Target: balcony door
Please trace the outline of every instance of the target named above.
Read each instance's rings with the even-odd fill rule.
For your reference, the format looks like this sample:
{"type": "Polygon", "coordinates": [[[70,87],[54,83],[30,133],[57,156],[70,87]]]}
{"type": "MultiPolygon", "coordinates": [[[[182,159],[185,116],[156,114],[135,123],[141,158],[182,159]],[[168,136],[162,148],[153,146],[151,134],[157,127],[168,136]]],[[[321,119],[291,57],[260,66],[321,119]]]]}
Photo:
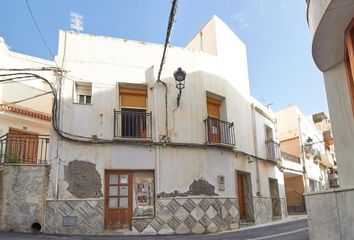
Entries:
{"type": "Polygon", "coordinates": [[[207,112],[208,116],[210,119],[208,122],[208,130],[209,138],[211,143],[220,143],[221,141],[221,136],[220,117],[220,109],[221,101],[213,98],[207,97],[207,112]]]}
{"type": "Polygon", "coordinates": [[[145,85],[141,85],[137,86],[135,85],[133,86],[120,86],[119,89],[120,100],[121,116],[121,127],[120,131],[123,138],[147,138],[147,117],[146,113],[147,103],[147,90],[145,85]]]}
{"type": "Polygon", "coordinates": [[[6,157],[8,162],[19,163],[33,164],[37,163],[38,146],[39,144],[38,134],[26,131],[19,129],[11,128],[9,129],[6,152],[6,157]]]}

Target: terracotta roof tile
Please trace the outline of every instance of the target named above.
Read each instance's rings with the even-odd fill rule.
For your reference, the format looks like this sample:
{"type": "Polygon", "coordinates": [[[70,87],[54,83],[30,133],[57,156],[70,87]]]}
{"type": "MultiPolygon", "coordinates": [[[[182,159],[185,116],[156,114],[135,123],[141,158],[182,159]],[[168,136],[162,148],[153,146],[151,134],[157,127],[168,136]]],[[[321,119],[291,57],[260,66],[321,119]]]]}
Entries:
{"type": "Polygon", "coordinates": [[[38,111],[28,108],[16,105],[4,104],[0,104],[0,111],[3,111],[12,112],[36,118],[47,121],[51,121],[51,116],[50,114],[38,111]]]}

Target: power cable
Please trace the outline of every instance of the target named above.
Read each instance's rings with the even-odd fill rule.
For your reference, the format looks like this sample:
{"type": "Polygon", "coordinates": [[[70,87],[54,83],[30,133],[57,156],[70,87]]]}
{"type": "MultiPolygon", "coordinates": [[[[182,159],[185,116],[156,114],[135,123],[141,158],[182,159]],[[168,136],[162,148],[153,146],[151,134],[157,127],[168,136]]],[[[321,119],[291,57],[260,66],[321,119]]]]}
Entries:
{"type": "Polygon", "coordinates": [[[53,92],[50,91],[48,92],[47,92],[40,94],[27,98],[12,102],[8,102],[0,104],[0,106],[2,106],[10,104],[15,104],[30,100],[35,98],[50,94],[51,93],[53,92]]]}
{"type": "Polygon", "coordinates": [[[29,4],[28,0],[24,0],[26,1],[26,4],[32,19],[39,34],[41,38],[43,43],[47,49],[50,56],[54,59],[54,56],[47,43],[43,35],[35,18],[29,4]]]}

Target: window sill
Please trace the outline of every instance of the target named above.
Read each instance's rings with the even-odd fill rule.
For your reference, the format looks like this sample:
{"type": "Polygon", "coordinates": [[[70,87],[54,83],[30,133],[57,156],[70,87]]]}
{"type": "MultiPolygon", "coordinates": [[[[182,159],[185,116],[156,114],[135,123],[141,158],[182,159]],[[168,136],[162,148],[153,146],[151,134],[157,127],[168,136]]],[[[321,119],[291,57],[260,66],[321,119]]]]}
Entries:
{"type": "Polygon", "coordinates": [[[149,219],[153,219],[156,217],[152,215],[148,215],[150,216],[134,216],[133,215],[132,220],[138,220],[149,219]]]}
{"type": "Polygon", "coordinates": [[[235,147],[235,143],[234,145],[230,144],[222,143],[206,143],[207,146],[215,146],[220,147],[229,148],[231,149],[235,147]]]}
{"type": "Polygon", "coordinates": [[[73,104],[82,105],[86,105],[90,106],[93,104],[91,103],[83,103],[73,102],[73,104]]]}
{"type": "Polygon", "coordinates": [[[134,142],[138,141],[139,142],[143,142],[152,143],[153,141],[152,139],[142,138],[129,138],[119,137],[115,137],[114,136],[113,141],[118,142],[134,142]]]}

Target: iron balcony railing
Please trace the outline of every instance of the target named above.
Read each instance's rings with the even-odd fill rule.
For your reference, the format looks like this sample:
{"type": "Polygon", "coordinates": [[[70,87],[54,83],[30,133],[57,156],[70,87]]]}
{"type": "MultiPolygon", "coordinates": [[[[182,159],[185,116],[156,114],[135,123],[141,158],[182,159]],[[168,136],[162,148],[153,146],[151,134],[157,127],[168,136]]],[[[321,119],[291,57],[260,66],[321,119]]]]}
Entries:
{"type": "Polygon", "coordinates": [[[208,118],[204,120],[205,126],[206,136],[206,140],[208,144],[220,144],[235,145],[235,138],[234,123],[232,123],[220,120],[212,117],[208,117],[208,118]]]}
{"type": "Polygon", "coordinates": [[[150,111],[149,113],[140,111],[118,111],[114,110],[114,138],[131,138],[148,139],[152,139],[152,114],[150,111]]]}
{"type": "Polygon", "coordinates": [[[281,154],[280,147],[279,143],[276,142],[272,139],[265,141],[266,145],[267,151],[267,158],[270,160],[281,160],[281,154]]]}
{"type": "Polygon", "coordinates": [[[0,137],[0,162],[10,164],[48,164],[49,140],[49,135],[30,135],[22,134],[18,135],[14,134],[6,134],[0,137]]]}

